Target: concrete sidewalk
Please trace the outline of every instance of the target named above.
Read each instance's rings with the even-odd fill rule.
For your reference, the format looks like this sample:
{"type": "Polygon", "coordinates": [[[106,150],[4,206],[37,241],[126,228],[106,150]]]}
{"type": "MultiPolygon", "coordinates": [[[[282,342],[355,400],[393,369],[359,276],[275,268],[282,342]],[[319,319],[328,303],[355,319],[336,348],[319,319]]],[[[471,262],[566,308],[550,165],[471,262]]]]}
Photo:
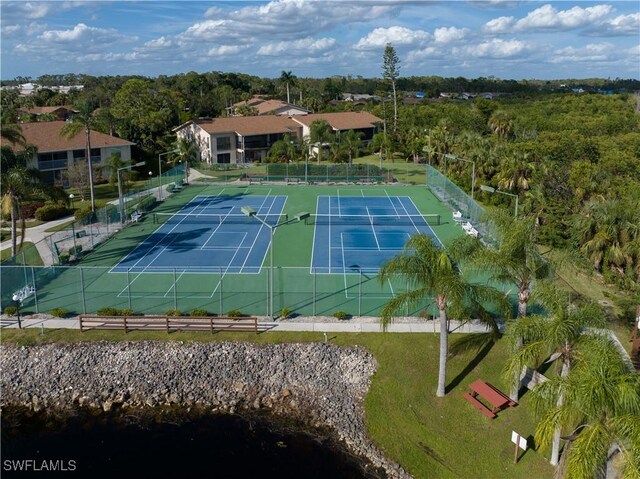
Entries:
{"type": "MultiPolygon", "coordinates": [[[[379,322],[373,318],[355,318],[339,321],[326,317],[319,318],[305,317],[291,320],[270,321],[266,318],[259,318],[259,325],[268,327],[270,331],[303,331],[325,333],[337,333],[342,332],[359,333],[364,332],[368,333],[383,332],[379,322]]],[[[394,333],[439,333],[440,324],[438,320],[421,320],[417,318],[399,318],[399,320],[388,327],[387,331],[394,333]]],[[[67,329],[79,329],[79,322],[77,318],[61,319],[49,317],[45,315],[35,315],[22,318],[22,328],[67,329]]],[[[450,332],[455,333],[484,333],[489,331],[482,323],[477,321],[463,322],[452,320],[450,324],[450,332]]],[[[18,328],[17,318],[3,316],[0,320],[0,328],[18,328]]]]}

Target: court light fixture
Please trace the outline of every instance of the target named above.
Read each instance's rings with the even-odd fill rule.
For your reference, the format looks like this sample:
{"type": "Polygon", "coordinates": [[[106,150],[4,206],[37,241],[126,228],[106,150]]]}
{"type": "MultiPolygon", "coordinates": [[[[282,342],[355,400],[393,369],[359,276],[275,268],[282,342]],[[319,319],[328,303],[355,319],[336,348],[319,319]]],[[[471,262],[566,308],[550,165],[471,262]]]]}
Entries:
{"type": "Polygon", "coordinates": [[[242,206],[241,208],[241,212],[247,216],[255,216],[257,213],[252,207],[248,206],[242,206]]]}
{"type": "Polygon", "coordinates": [[[480,189],[483,191],[490,193],[496,193],[505,195],[513,197],[515,197],[515,208],[514,217],[517,217],[518,211],[519,196],[516,194],[511,193],[499,190],[493,187],[486,185],[480,185],[480,189]]]}
{"type": "Polygon", "coordinates": [[[242,213],[247,216],[254,218],[268,228],[270,232],[270,254],[269,277],[269,297],[268,314],[273,321],[275,319],[273,306],[274,290],[273,272],[274,268],[273,254],[274,250],[274,232],[276,228],[295,221],[298,222],[309,217],[311,213],[305,212],[300,212],[295,214],[292,220],[286,219],[286,220],[276,224],[270,224],[258,216],[256,211],[254,208],[245,205],[240,208],[242,213]]]}
{"type": "Polygon", "coordinates": [[[124,170],[129,170],[134,167],[138,167],[146,164],[146,161],[142,161],[137,163],[128,165],[117,169],[118,192],[119,202],[119,207],[120,221],[122,225],[124,222],[124,203],[122,193],[122,189],[120,172],[124,170]]]}

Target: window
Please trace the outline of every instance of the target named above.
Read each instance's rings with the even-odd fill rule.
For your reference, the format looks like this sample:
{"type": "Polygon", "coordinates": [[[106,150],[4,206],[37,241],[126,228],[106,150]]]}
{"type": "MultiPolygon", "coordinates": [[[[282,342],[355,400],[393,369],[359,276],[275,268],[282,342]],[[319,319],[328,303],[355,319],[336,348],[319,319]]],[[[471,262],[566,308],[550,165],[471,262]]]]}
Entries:
{"type": "Polygon", "coordinates": [[[226,163],[230,163],[231,155],[230,153],[225,153],[223,154],[218,154],[217,157],[217,163],[221,164],[226,163]]]}
{"type": "Polygon", "coordinates": [[[230,150],[231,148],[231,138],[229,137],[217,137],[216,140],[217,150],[230,150]]]}

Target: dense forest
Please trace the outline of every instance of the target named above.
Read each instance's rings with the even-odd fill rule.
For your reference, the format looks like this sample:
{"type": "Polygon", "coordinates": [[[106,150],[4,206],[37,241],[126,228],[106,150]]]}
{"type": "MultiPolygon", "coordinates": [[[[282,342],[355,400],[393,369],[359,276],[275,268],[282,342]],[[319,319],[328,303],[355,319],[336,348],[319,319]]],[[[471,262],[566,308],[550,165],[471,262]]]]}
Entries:
{"type": "MultiPolygon", "coordinates": [[[[285,71],[282,79],[269,79],[244,74],[213,72],[200,74],[190,73],[154,78],[137,77],[95,77],[83,75],[46,75],[33,81],[43,86],[82,85],[83,89],[64,94],[45,87],[24,98],[12,89],[2,91],[2,124],[26,121],[18,113],[20,107],[66,105],[87,101],[94,110],[93,128],[136,142],[143,157],[165,150],[176,141],[170,130],[190,118],[223,116],[228,105],[259,95],[286,100],[286,83],[291,87],[292,102],[317,112],[365,109],[384,119],[385,130],[374,138],[372,149],[384,153],[385,161],[429,162],[442,168],[444,155],[455,155],[475,162],[477,182],[519,195],[523,213],[536,217],[542,244],[579,251],[606,280],[636,290],[640,277],[640,98],[638,80],[595,80],[519,81],[484,78],[475,79],[428,77],[397,78],[399,97],[421,90],[426,97],[415,105],[399,102],[397,130],[388,129],[393,112],[387,80],[356,77],[298,78],[285,71]],[[333,101],[344,93],[366,93],[380,96],[384,101],[361,104],[333,101]],[[467,100],[440,97],[443,92],[493,93],[493,100],[477,96],[467,100]]],[[[468,164],[451,161],[446,173],[468,192],[472,188],[468,164]]],[[[479,193],[476,197],[485,204],[509,204],[509,197],[479,193]]],[[[3,84],[14,84],[32,79],[20,78],[3,84]]]]}

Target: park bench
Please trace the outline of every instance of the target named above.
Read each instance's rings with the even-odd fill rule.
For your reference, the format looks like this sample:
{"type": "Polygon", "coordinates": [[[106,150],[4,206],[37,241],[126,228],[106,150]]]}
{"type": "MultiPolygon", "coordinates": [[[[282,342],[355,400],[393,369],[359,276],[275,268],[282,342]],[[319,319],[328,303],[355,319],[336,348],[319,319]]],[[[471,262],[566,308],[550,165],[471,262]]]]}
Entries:
{"type": "Polygon", "coordinates": [[[136,222],[137,223],[143,215],[142,213],[138,211],[134,211],[131,215],[131,218],[132,222],[136,222]]]}
{"type": "Polygon", "coordinates": [[[300,178],[292,177],[286,177],[285,180],[288,184],[293,183],[297,184],[301,182],[301,180],[300,178]]]}

